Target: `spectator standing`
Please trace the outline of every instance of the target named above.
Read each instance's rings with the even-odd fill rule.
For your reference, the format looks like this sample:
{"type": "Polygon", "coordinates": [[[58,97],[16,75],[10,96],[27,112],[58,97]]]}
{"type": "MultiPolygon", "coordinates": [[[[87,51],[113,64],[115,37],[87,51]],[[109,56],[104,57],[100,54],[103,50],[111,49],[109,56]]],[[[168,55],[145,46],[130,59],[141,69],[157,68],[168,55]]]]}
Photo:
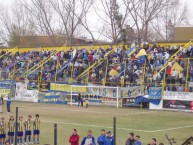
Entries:
{"type": "Polygon", "coordinates": [[[180,71],[179,76],[179,81],[181,85],[182,83],[183,75],[182,71],[180,71]]]}
{"type": "Polygon", "coordinates": [[[82,106],[81,105],[81,94],[79,92],[78,99],[78,107],[82,106]]]}
{"type": "Polygon", "coordinates": [[[10,96],[8,96],[7,103],[7,112],[10,113],[11,112],[10,107],[11,109],[11,101],[12,103],[10,96]]]}
{"type": "Polygon", "coordinates": [[[3,113],[3,107],[4,101],[2,96],[1,95],[0,102],[0,113],[3,113]]]}
{"type": "Polygon", "coordinates": [[[129,140],[128,138],[125,145],[134,145],[135,140],[134,137],[134,133],[129,133],[129,140]]]}
{"type": "Polygon", "coordinates": [[[108,130],[107,135],[105,142],[105,145],[114,145],[114,139],[111,133],[111,131],[109,131],[108,130]]]}
{"type": "Polygon", "coordinates": [[[140,140],[140,136],[138,135],[136,135],[134,144],[132,145],[142,145],[142,142],[140,140]]]}
{"type": "Polygon", "coordinates": [[[96,145],[95,140],[95,139],[92,135],[92,131],[90,130],[87,131],[87,136],[83,138],[82,143],[81,141],[81,145],[96,145]]]}
{"type": "Polygon", "coordinates": [[[98,145],[105,145],[106,135],[105,130],[103,128],[101,131],[101,135],[99,136],[97,141],[98,143],[98,145]]]}
{"type": "Polygon", "coordinates": [[[79,145],[79,135],[77,134],[77,130],[75,129],[73,129],[72,134],[69,139],[69,143],[72,145],[79,145]]]}
{"type": "Polygon", "coordinates": [[[87,97],[85,101],[86,105],[85,103],[86,107],[87,108],[88,108],[88,104],[89,102],[87,97]]]}

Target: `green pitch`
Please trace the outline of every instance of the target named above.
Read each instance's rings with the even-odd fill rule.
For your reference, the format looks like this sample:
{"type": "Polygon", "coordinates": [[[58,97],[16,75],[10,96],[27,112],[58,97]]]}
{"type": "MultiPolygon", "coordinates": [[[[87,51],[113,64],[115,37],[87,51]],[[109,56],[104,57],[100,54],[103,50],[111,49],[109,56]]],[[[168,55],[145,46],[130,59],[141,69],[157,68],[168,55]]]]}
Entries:
{"type": "MultiPolygon", "coordinates": [[[[191,113],[178,112],[164,111],[153,111],[141,109],[134,109],[126,108],[128,109],[121,108],[119,109],[107,107],[99,107],[79,108],[76,106],[61,105],[43,104],[35,103],[13,102],[11,109],[12,112],[11,115],[15,115],[15,107],[18,106],[19,108],[19,115],[24,116],[24,120],[26,120],[28,115],[33,115],[33,120],[36,113],[40,114],[41,124],[41,135],[40,139],[41,145],[48,143],[47,144],[53,145],[54,139],[53,135],[54,129],[54,122],[58,123],[58,145],[69,145],[68,139],[71,134],[71,130],[75,128],[77,129],[81,139],[86,135],[86,131],[90,129],[93,131],[93,135],[97,138],[100,133],[100,130],[104,128],[108,131],[108,130],[113,131],[113,117],[115,116],[117,119],[117,145],[124,145],[126,140],[128,137],[128,133],[133,132],[137,135],[141,135],[141,140],[145,145],[151,141],[151,138],[157,138],[158,143],[162,142],[167,145],[169,144],[165,137],[166,133],[170,138],[174,138],[178,144],[183,143],[188,137],[193,136],[193,114],[191,113]]],[[[10,115],[5,112],[6,107],[4,104],[4,113],[0,114],[0,116],[4,116],[7,122],[10,115]]]]}

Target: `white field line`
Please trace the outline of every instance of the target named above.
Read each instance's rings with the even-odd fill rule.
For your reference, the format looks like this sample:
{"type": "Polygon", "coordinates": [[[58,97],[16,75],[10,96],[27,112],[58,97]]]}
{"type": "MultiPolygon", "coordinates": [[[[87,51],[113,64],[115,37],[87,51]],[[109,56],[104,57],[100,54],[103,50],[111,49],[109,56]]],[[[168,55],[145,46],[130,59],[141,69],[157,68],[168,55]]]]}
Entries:
{"type": "MultiPolygon", "coordinates": [[[[177,130],[187,128],[192,128],[193,126],[193,125],[189,125],[191,126],[187,126],[172,128],[165,129],[150,131],[152,130],[141,130],[137,129],[125,128],[116,128],[119,130],[125,130],[130,131],[128,130],[135,131],[150,133],[153,133],[167,131],[177,130]]],[[[85,124],[70,123],[60,122],[48,121],[42,120],[42,122],[49,123],[55,123],[68,125],[81,126],[87,127],[102,128],[106,128],[111,129],[114,127],[103,126],[99,125],[95,125],[89,124],[91,125],[85,124]]]]}
{"type": "MultiPolygon", "coordinates": [[[[48,108],[44,109],[46,108],[37,107],[33,107],[35,108],[33,109],[44,110],[44,112],[48,112],[46,110],[60,111],[64,111],[77,112],[85,112],[89,113],[104,114],[118,115],[127,116],[132,115],[145,114],[154,113],[154,111],[145,111],[141,112],[129,113],[124,114],[122,113],[106,112],[102,111],[103,110],[93,111],[88,110],[74,109],[75,108],[69,109],[60,109],[48,108]]],[[[30,106],[18,106],[21,108],[27,108],[30,106]]]]}
{"type": "MultiPolygon", "coordinates": [[[[42,122],[49,123],[55,123],[67,125],[80,126],[88,127],[99,128],[104,128],[113,129],[113,127],[103,126],[99,125],[95,125],[89,124],[91,125],[86,124],[82,124],[72,123],[58,122],[59,121],[56,122],[52,121],[48,121],[42,120],[42,122]]],[[[134,129],[120,128],[116,128],[119,130],[130,130],[144,132],[150,132],[152,131],[142,130],[134,129]]]]}

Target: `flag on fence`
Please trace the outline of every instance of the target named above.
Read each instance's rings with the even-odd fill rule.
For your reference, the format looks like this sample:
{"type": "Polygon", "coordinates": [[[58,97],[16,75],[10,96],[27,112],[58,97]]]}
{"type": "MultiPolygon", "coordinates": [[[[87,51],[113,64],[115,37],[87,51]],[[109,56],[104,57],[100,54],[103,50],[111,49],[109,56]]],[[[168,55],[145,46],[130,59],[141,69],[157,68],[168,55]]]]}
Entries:
{"type": "Polygon", "coordinates": [[[181,65],[178,64],[180,63],[175,62],[173,66],[172,65],[172,70],[175,69],[178,75],[180,72],[181,71],[183,71],[183,69],[181,65]]]}

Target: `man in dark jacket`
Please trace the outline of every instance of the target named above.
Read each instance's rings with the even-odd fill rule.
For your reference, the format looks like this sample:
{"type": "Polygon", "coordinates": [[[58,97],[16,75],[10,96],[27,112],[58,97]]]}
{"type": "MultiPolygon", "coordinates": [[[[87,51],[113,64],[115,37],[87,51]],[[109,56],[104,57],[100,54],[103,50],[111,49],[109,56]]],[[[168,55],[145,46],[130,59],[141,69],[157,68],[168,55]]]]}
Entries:
{"type": "Polygon", "coordinates": [[[7,112],[10,113],[11,112],[10,107],[11,109],[10,105],[11,107],[11,100],[10,96],[8,96],[7,103],[7,112]]]}
{"type": "Polygon", "coordinates": [[[3,107],[4,101],[2,96],[1,95],[0,102],[0,113],[3,113],[3,107]]]}
{"type": "Polygon", "coordinates": [[[127,140],[125,145],[133,145],[135,141],[134,138],[134,133],[129,133],[130,136],[127,140]]]}
{"type": "Polygon", "coordinates": [[[97,141],[98,143],[98,145],[105,145],[106,136],[105,131],[103,128],[101,131],[101,135],[99,136],[97,141]]]}
{"type": "Polygon", "coordinates": [[[71,143],[71,145],[79,145],[79,135],[77,134],[77,130],[75,129],[73,129],[72,134],[69,139],[69,143],[71,143]]]}

